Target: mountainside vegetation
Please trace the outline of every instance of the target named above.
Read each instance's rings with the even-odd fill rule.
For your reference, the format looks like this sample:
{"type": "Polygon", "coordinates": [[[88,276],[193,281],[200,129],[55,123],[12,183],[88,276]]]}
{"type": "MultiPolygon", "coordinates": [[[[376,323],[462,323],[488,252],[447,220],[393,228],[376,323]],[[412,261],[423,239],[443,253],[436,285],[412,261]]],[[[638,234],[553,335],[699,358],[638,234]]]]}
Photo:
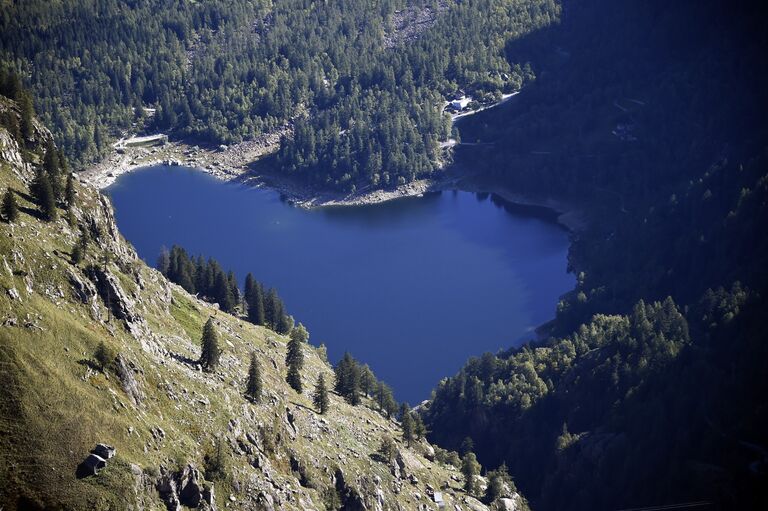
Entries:
{"type": "MultiPolygon", "coordinates": [[[[20,105],[0,95],[0,189],[14,197],[16,213],[6,207],[0,229],[0,439],[0,508],[8,510],[64,509],[80,510],[169,509],[406,509],[433,504],[438,493],[447,505],[468,509],[489,509],[476,498],[464,493],[457,458],[419,438],[399,439],[400,424],[367,392],[359,392],[356,407],[328,388],[313,400],[312,392],[296,392],[296,382],[308,389],[317,382],[334,382],[334,373],[322,349],[309,344],[309,332],[299,324],[289,337],[226,313],[167,280],[160,272],[145,265],[118,232],[108,198],[77,181],[71,182],[73,201],[56,203],[57,214],[51,218],[29,189],[53,145],[51,134],[33,116],[29,136],[20,138],[11,128],[22,117],[20,105]],[[389,458],[378,453],[384,440],[390,445],[389,458]]],[[[525,509],[525,500],[508,484],[494,505],[505,500],[525,509]]],[[[366,372],[355,363],[358,375],[366,372]]]]}
{"type": "Polygon", "coordinates": [[[768,378],[761,365],[768,353],[765,341],[768,244],[763,232],[768,218],[768,128],[765,122],[768,75],[764,58],[768,42],[752,2],[593,2],[566,3],[562,24],[510,44],[506,51],[538,63],[537,80],[511,105],[463,121],[461,139],[484,144],[459,148],[457,162],[472,162],[479,182],[501,184],[515,191],[579,205],[589,225],[575,235],[569,257],[578,285],[558,303],[556,319],[539,329],[540,339],[517,348],[472,359],[458,374],[441,382],[423,413],[433,441],[456,450],[469,435],[481,462],[491,467],[505,463],[536,509],[602,509],[639,507],[698,501],[719,509],[759,509],[768,503],[765,464],[768,424],[765,405],[768,378]]]}
{"type": "Polygon", "coordinates": [[[309,2],[304,0],[180,2],[169,0],[138,2],[66,0],[54,3],[39,1],[8,3],[0,15],[0,61],[5,61],[37,95],[37,108],[71,158],[83,163],[108,150],[110,140],[151,114],[150,128],[227,143],[250,139],[295,121],[294,137],[283,140],[279,158],[281,170],[317,186],[349,191],[362,187],[395,186],[436,171],[440,159],[438,142],[448,138],[451,123],[443,111],[445,95],[462,89],[481,101],[495,99],[533,79],[529,64],[505,59],[504,43],[558,20],[560,9],[555,0],[415,0],[309,2]],[[395,45],[393,17],[405,8],[438,13],[431,27],[395,45]]]}

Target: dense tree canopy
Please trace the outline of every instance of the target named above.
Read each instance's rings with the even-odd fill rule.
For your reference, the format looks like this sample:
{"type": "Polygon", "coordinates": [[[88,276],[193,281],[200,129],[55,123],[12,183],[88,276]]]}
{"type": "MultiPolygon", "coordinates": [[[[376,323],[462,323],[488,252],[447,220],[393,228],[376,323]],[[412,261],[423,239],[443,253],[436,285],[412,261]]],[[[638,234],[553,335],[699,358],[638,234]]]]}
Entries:
{"type": "Polygon", "coordinates": [[[30,1],[8,4],[0,15],[0,59],[9,62],[35,91],[38,109],[70,156],[82,162],[106,151],[109,140],[154,112],[149,127],[229,143],[251,138],[295,121],[295,137],[283,141],[279,161],[284,170],[313,184],[345,190],[400,184],[436,170],[440,140],[446,140],[451,126],[442,111],[444,95],[462,88],[482,101],[519,88],[533,76],[529,65],[506,59],[504,43],[557,21],[561,7],[553,0],[414,0],[309,2],[305,0],[180,2],[173,0],[142,2],[64,0],[60,2],[30,1]],[[432,15],[427,30],[405,38],[394,19],[403,18],[407,26],[426,8],[432,15]]]}

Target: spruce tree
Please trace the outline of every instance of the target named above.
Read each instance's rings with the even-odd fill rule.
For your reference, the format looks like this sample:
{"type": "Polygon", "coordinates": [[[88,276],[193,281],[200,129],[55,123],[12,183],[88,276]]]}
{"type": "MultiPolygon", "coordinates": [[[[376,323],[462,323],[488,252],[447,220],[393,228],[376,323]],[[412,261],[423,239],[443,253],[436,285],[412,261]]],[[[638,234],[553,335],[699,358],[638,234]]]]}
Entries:
{"type": "Polygon", "coordinates": [[[476,479],[480,472],[480,465],[477,461],[476,455],[472,452],[467,452],[462,459],[462,473],[465,479],[464,488],[467,494],[472,495],[476,495],[478,492],[478,483],[476,479]]]}
{"type": "Polygon", "coordinates": [[[280,334],[285,335],[292,331],[293,327],[293,318],[285,312],[282,302],[280,304],[280,311],[275,331],[280,334]]]}
{"type": "Polygon", "coordinates": [[[250,363],[247,382],[246,385],[246,396],[254,402],[260,401],[262,390],[261,369],[255,351],[251,353],[250,363]]]}
{"type": "MultiPolygon", "coordinates": [[[[265,325],[266,321],[265,314],[265,308],[263,288],[260,283],[259,283],[254,280],[252,286],[250,287],[250,291],[246,290],[246,300],[248,317],[249,321],[257,325],[265,325]]],[[[251,274],[248,275],[252,278],[251,274]]]]}
{"type": "Polygon", "coordinates": [[[40,209],[43,219],[51,221],[56,219],[56,205],[53,190],[48,176],[42,168],[38,168],[36,175],[31,185],[31,191],[36,202],[40,209]]]}
{"type": "Polygon", "coordinates": [[[214,296],[221,309],[225,312],[232,312],[234,305],[234,298],[227,277],[223,271],[220,270],[217,272],[214,289],[214,296]]]}
{"type": "Polygon", "coordinates": [[[327,388],[325,383],[324,374],[321,373],[318,379],[315,389],[313,397],[313,402],[315,406],[320,412],[321,414],[325,414],[328,410],[329,404],[329,398],[327,388]]]}
{"type": "Polygon", "coordinates": [[[286,365],[288,369],[286,380],[293,389],[300,393],[302,392],[301,371],[304,364],[304,357],[302,347],[302,342],[299,336],[291,335],[287,348],[286,361],[286,365]]]}
{"type": "Polygon", "coordinates": [[[60,166],[59,155],[52,141],[49,140],[46,145],[46,149],[43,164],[52,188],[54,199],[56,202],[61,198],[62,194],[60,175],[60,166]]]}
{"type": "Polygon", "coordinates": [[[270,328],[274,330],[276,329],[278,317],[282,309],[279,298],[275,289],[271,288],[267,293],[264,301],[264,305],[266,325],[270,328]]]}
{"type": "Polygon", "coordinates": [[[335,390],[347,400],[347,402],[354,406],[360,403],[359,387],[360,371],[357,361],[347,352],[337,364],[334,370],[336,378],[335,386],[335,390]]]}
{"type": "Polygon", "coordinates": [[[418,412],[413,415],[413,432],[416,440],[421,440],[426,436],[427,430],[422,418],[418,412]]]}
{"type": "Polygon", "coordinates": [[[34,110],[31,96],[28,92],[22,91],[17,95],[21,114],[20,127],[21,135],[25,144],[32,138],[34,131],[33,124],[34,110]]]}
{"type": "Polygon", "coordinates": [[[376,399],[379,406],[380,412],[388,418],[397,412],[397,404],[395,400],[391,389],[383,382],[378,382],[378,386],[376,392],[376,399]]]}
{"type": "Polygon", "coordinates": [[[218,336],[213,323],[213,319],[212,317],[207,320],[204,326],[201,344],[202,344],[201,356],[199,362],[204,370],[209,371],[213,371],[218,365],[221,352],[220,351],[218,343],[218,336]]]}
{"type": "Polygon", "coordinates": [[[491,504],[498,499],[504,496],[504,486],[509,485],[514,492],[514,484],[507,470],[506,464],[502,464],[499,468],[488,473],[488,484],[486,488],[484,501],[488,504],[491,504]]]}
{"type": "Polygon", "coordinates": [[[65,190],[64,195],[64,199],[68,210],[74,206],[76,199],[76,194],[74,184],[74,179],[73,174],[68,172],[67,175],[65,190]]]}
{"type": "Polygon", "coordinates": [[[5,193],[2,200],[2,214],[6,221],[10,223],[15,222],[18,218],[19,213],[15,195],[12,189],[8,188],[5,193]]]}
{"type": "Polygon", "coordinates": [[[409,447],[414,436],[414,429],[413,418],[409,406],[405,403],[403,403],[400,408],[401,422],[402,431],[403,435],[403,439],[409,447]]]}
{"type": "Polygon", "coordinates": [[[195,286],[196,292],[204,296],[209,296],[210,291],[207,285],[207,264],[203,256],[199,255],[195,263],[195,286]]]}
{"type": "Polygon", "coordinates": [[[375,376],[369,366],[366,364],[361,367],[360,373],[360,391],[367,397],[373,394],[376,387],[376,380],[375,376]]]}
{"type": "Polygon", "coordinates": [[[239,290],[234,272],[231,269],[228,273],[227,278],[230,290],[230,293],[232,297],[233,304],[232,308],[234,309],[235,305],[240,302],[240,290],[239,290]]]}

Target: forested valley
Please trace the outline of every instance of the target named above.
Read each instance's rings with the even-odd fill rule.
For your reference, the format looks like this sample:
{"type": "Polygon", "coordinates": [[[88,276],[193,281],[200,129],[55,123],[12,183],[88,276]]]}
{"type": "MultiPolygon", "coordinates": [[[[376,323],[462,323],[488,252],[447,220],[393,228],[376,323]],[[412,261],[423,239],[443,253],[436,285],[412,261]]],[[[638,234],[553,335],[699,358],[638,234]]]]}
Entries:
{"type": "Polygon", "coordinates": [[[539,329],[539,339],[519,348],[471,359],[460,373],[439,383],[426,413],[432,440],[455,449],[469,435],[481,461],[491,467],[505,462],[537,509],[605,509],[702,500],[726,508],[760,508],[766,501],[762,447],[768,442],[764,398],[768,383],[762,362],[768,354],[764,336],[767,244],[763,229],[768,219],[768,175],[766,171],[766,38],[752,3],[686,2],[593,2],[567,4],[563,24],[509,45],[508,51],[540,63],[537,81],[525,90],[526,99],[462,124],[462,138],[490,145],[461,147],[456,160],[484,168],[480,178],[537,196],[553,196],[582,205],[590,221],[587,228],[574,237],[569,259],[578,276],[577,287],[559,301],[556,318],[539,329]]]}
{"type": "MultiPolygon", "coordinates": [[[[271,161],[278,171],[315,187],[347,192],[402,184],[437,173],[453,156],[457,170],[488,189],[506,188],[526,197],[557,200],[583,212],[586,228],[573,234],[568,266],[577,276],[576,288],[552,306],[556,315],[525,345],[472,358],[456,375],[443,379],[413,420],[424,422],[403,438],[425,436],[445,448],[437,454],[455,459],[451,451],[474,452],[485,467],[508,472],[535,509],[617,509],[699,501],[718,509],[760,509],[767,506],[768,391],[765,298],[768,287],[768,160],[766,34],[759,5],[753,2],[604,0],[338,1],[278,0],[274,2],[64,1],[53,4],[35,1],[9,4],[0,13],[0,56],[3,68],[2,92],[21,103],[21,125],[9,117],[2,122],[23,136],[36,109],[50,125],[73,165],[79,167],[109,152],[109,143],[136,123],[180,137],[230,144],[289,125],[293,129],[271,161]],[[443,109],[445,98],[461,90],[486,103],[522,89],[514,101],[461,122],[456,153],[441,152],[440,143],[456,133],[443,109]],[[407,12],[433,12],[428,28],[403,39],[394,28],[407,12]]],[[[251,276],[241,297],[236,279],[214,261],[191,257],[177,246],[157,263],[163,274],[189,291],[280,332],[291,331],[291,321],[275,290],[269,318],[258,309],[269,293],[251,276]]],[[[336,365],[336,391],[352,404],[361,395],[374,397],[382,416],[398,414],[392,392],[349,355],[336,365]]]]}
{"type": "Polygon", "coordinates": [[[149,128],[216,143],[234,143],[295,123],[295,135],[282,141],[278,169],[317,187],[353,191],[361,187],[395,186],[434,173],[442,166],[438,143],[449,138],[450,118],[443,113],[445,96],[461,89],[480,100],[492,101],[534,79],[529,63],[506,60],[504,42],[553,23],[559,18],[560,6],[553,0],[475,0],[461,3],[452,0],[311,2],[306,0],[181,2],[176,0],[140,2],[66,0],[55,4],[39,1],[11,3],[0,14],[0,58],[32,89],[38,109],[71,159],[82,165],[106,153],[114,139],[149,115],[149,128]],[[428,30],[396,31],[394,18],[408,19],[423,11],[429,16],[428,30]]]}

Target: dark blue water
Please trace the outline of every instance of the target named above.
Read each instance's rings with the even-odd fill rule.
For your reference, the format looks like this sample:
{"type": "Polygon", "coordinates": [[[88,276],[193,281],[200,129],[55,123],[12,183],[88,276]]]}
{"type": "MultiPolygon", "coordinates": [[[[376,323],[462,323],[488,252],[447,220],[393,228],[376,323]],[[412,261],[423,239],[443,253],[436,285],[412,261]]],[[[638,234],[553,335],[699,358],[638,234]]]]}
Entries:
{"type": "Polygon", "coordinates": [[[392,385],[398,399],[415,403],[426,398],[440,379],[456,373],[468,357],[509,347],[532,334],[532,328],[552,318],[558,297],[573,287],[574,277],[566,273],[567,233],[553,222],[529,215],[510,213],[499,200],[466,192],[443,192],[371,206],[303,210],[283,203],[276,192],[220,182],[203,173],[179,167],[151,167],[123,176],[108,190],[116,207],[118,226],[146,261],[154,264],[161,246],[181,245],[193,254],[213,256],[242,280],[249,270],[267,286],[276,286],[290,313],[309,328],[312,344],[326,343],[331,361],[337,361],[346,350],[370,365],[378,377],[392,385]]]}

